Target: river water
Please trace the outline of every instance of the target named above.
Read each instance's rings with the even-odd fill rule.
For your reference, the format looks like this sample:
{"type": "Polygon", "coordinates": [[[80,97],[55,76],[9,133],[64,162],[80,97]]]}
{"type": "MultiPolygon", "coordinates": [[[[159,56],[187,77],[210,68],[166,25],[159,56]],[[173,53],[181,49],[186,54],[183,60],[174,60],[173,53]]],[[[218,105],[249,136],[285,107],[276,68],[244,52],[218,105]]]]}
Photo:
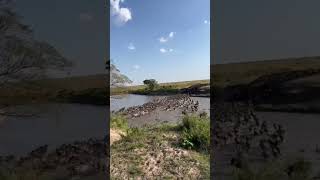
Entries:
{"type": "MultiPolygon", "coordinates": [[[[0,155],[23,155],[43,145],[48,144],[51,149],[65,143],[71,143],[80,140],[86,140],[89,138],[102,138],[106,135],[106,131],[109,115],[108,106],[99,106],[79,104],[48,103],[50,104],[19,105],[13,108],[17,114],[34,114],[35,116],[26,117],[12,116],[6,117],[0,116],[0,155]]],[[[128,96],[114,96],[110,98],[111,102],[110,110],[115,110],[126,107],[141,105],[152,100],[155,96],[126,95],[128,96]]],[[[200,109],[209,112],[209,98],[194,98],[200,102],[200,109]]],[[[139,125],[151,122],[145,119],[141,121],[137,120],[129,123],[139,125]]],[[[166,117],[176,119],[175,114],[165,113],[166,117]]]]}
{"type": "Polygon", "coordinates": [[[15,107],[15,111],[19,114],[31,113],[37,116],[25,117],[19,117],[15,116],[7,117],[0,117],[0,155],[23,155],[43,145],[48,144],[52,148],[56,147],[64,143],[71,143],[77,140],[85,140],[89,138],[103,138],[106,134],[108,111],[108,106],[99,106],[76,104],[38,104],[36,105],[26,105],[15,107]]]}

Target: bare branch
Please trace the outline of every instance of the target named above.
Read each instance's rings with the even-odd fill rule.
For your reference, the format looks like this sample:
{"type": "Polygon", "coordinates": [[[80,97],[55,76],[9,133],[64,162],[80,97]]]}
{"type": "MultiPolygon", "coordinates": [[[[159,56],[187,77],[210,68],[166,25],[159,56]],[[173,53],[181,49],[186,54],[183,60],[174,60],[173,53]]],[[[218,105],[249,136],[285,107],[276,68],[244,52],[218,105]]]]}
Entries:
{"type": "Polygon", "coordinates": [[[32,35],[32,31],[28,26],[21,23],[20,19],[16,13],[12,11],[11,7],[9,5],[11,1],[5,0],[0,0],[0,85],[3,86],[7,83],[25,80],[31,80],[36,78],[45,76],[46,72],[46,69],[51,69],[62,70],[66,67],[71,67],[72,63],[61,55],[54,47],[45,42],[35,40],[32,35]]]}

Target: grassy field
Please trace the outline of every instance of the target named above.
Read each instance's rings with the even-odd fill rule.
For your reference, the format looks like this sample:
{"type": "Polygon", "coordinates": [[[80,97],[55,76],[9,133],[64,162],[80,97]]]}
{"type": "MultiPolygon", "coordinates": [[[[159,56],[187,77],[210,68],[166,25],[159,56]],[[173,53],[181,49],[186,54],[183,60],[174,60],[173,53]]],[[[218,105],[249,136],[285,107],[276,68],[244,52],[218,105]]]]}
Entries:
{"type": "Polygon", "coordinates": [[[96,104],[104,104],[108,103],[109,98],[107,98],[107,94],[109,93],[109,89],[107,85],[109,81],[108,75],[99,74],[97,75],[83,76],[75,77],[48,79],[22,83],[18,84],[14,84],[6,88],[0,88],[0,102],[3,103],[18,104],[23,103],[38,102],[57,101],[70,102],[96,104]]]}
{"type": "MultiPolygon", "coordinates": [[[[148,94],[144,85],[113,88],[109,89],[108,84],[109,80],[107,75],[98,74],[100,75],[83,76],[63,78],[40,80],[31,82],[27,82],[16,85],[16,84],[8,88],[0,88],[0,101],[4,103],[42,102],[51,101],[76,102],[99,104],[104,104],[108,103],[109,99],[107,96],[110,92],[111,95],[132,93],[143,94],[148,94]]],[[[168,83],[161,83],[159,87],[151,93],[159,94],[166,93],[177,93],[180,89],[189,87],[196,84],[201,84],[209,86],[209,80],[199,80],[195,81],[174,82],[168,83]]]]}
{"type": "Polygon", "coordinates": [[[43,87],[52,89],[52,88],[60,90],[61,89],[71,90],[78,91],[85,90],[89,88],[103,88],[107,89],[109,81],[109,79],[108,75],[104,74],[96,74],[98,75],[78,76],[64,78],[48,79],[44,80],[40,80],[36,82],[38,85],[43,87]]]}
{"type": "Polygon", "coordinates": [[[141,94],[165,94],[176,93],[180,90],[184,88],[187,88],[194,85],[198,84],[210,86],[210,80],[196,80],[194,81],[187,81],[177,82],[161,83],[159,84],[159,88],[158,88],[151,92],[148,92],[145,85],[131,86],[125,87],[121,87],[111,88],[110,91],[111,95],[124,94],[132,93],[141,94]]]}
{"type": "MultiPolygon", "coordinates": [[[[41,80],[17,85],[6,89],[0,87],[0,101],[4,103],[42,101],[55,100],[90,103],[97,101],[99,105],[103,101],[108,102],[107,93],[112,95],[132,93],[141,94],[172,94],[176,93],[180,90],[198,84],[206,85],[209,89],[210,80],[204,80],[177,82],[165,83],[161,83],[159,88],[152,92],[146,91],[145,85],[114,88],[109,89],[108,85],[109,79],[108,75],[100,74],[96,75],[74,77],[51,79],[41,80]]],[[[213,86],[224,87],[232,85],[243,84],[251,82],[261,76],[284,72],[301,70],[316,69],[320,69],[320,57],[307,57],[303,58],[293,58],[274,60],[270,60],[251,62],[211,65],[211,82],[213,86]]],[[[308,83],[317,83],[319,78],[314,78],[308,81],[308,83]]]]}
{"type": "Polygon", "coordinates": [[[211,65],[211,73],[212,83],[217,86],[221,87],[225,87],[229,85],[232,85],[248,83],[254,80],[263,75],[267,75],[284,72],[291,71],[303,70],[312,69],[320,69],[320,57],[306,57],[302,58],[292,58],[273,60],[257,61],[253,62],[237,63],[223,64],[211,65]]]}

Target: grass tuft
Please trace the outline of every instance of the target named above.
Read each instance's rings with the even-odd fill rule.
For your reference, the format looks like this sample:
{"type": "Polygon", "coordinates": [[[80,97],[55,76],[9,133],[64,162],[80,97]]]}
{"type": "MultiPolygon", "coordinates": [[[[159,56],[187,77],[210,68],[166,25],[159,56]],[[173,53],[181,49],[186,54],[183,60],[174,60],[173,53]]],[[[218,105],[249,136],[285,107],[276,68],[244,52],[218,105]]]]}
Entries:
{"type": "Polygon", "coordinates": [[[186,115],[182,120],[181,129],[182,127],[182,144],[185,148],[203,150],[208,151],[210,147],[210,122],[209,117],[205,116],[199,117],[201,116],[195,115],[186,115]]]}
{"type": "Polygon", "coordinates": [[[110,125],[112,129],[117,129],[121,130],[125,132],[129,130],[128,122],[126,118],[122,115],[118,114],[112,114],[111,117],[111,121],[110,125]]]}

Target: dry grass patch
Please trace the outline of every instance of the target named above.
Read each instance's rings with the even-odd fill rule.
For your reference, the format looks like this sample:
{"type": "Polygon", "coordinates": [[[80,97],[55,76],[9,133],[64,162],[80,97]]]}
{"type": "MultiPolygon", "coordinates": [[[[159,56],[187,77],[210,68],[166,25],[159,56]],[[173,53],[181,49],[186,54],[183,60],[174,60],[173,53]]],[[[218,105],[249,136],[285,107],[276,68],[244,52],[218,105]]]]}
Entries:
{"type": "Polygon", "coordinates": [[[181,131],[177,130],[176,126],[162,125],[163,126],[155,127],[135,128],[128,131],[128,135],[120,140],[114,143],[111,149],[111,175],[112,179],[125,178],[153,178],[160,177],[163,179],[179,178],[188,179],[209,179],[209,155],[202,152],[184,149],[181,145],[181,141],[182,135],[181,131]]]}

